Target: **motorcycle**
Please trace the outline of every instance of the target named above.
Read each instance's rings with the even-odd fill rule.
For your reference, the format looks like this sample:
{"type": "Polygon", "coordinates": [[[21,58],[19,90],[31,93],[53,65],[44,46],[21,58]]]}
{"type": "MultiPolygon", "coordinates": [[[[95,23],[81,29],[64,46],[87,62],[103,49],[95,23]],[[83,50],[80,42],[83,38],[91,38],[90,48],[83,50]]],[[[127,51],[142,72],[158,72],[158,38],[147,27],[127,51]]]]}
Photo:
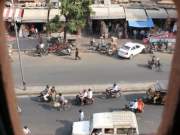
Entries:
{"type": "Polygon", "coordinates": [[[35,54],[36,54],[41,57],[41,56],[45,55],[44,56],[48,54],[48,51],[46,46],[42,43],[43,44],[38,44],[36,47],[35,54]]]}
{"type": "Polygon", "coordinates": [[[83,103],[81,101],[81,97],[80,99],[79,95],[76,95],[75,104],[78,105],[84,105],[82,104],[87,105],[90,105],[94,103],[94,98],[90,99],[88,98],[84,98],[83,103]]]}
{"type": "Polygon", "coordinates": [[[106,98],[116,98],[121,96],[121,90],[120,89],[117,91],[113,91],[112,93],[112,88],[108,89],[106,89],[106,92],[104,94],[106,98]]]}
{"type": "Polygon", "coordinates": [[[153,62],[149,60],[148,63],[148,67],[153,70],[160,71],[161,70],[161,66],[160,62],[154,61],[156,62],[153,62]]]}
{"type": "Polygon", "coordinates": [[[38,101],[41,102],[48,102],[48,103],[52,101],[53,101],[53,100],[52,96],[48,96],[46,101],[44,98],[44,95],[41,96],[38,96],[38,101]]]}

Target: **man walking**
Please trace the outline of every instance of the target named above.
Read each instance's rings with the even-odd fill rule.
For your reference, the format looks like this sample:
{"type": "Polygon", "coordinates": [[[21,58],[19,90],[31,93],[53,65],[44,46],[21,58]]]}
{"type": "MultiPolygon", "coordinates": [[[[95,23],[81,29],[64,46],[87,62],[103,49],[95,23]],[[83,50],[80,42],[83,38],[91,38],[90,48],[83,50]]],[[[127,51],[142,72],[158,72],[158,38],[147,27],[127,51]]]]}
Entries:
{"type": "Polygon", "coordinates": [[[79,113],[79,121],[83,121],[84,119],[84,113],[80,108],[79,113]]]}
{"type": "Polygon", "coordinates": [[[79,57],[79,52],[78,48],[76,48],[75,55],[75,60],[80,59],[78,60],[82,59],[79,57]]]}

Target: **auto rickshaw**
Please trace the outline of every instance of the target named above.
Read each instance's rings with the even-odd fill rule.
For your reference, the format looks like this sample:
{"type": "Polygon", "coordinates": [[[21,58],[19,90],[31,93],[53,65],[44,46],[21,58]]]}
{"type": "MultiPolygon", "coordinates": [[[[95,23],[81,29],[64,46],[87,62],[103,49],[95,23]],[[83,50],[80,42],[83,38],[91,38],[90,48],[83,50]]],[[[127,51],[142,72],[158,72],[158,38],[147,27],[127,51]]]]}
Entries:
{"type": "Polygon", "coordinates": [[[163,105],[165,103],[168,90],[167,88],[168,84],[168,81],[164,81],[166,80],[162,81],[158,81],[146,91],[146,95],[144,99],[145,104],[146,103],[153,104],[159,104],[163,105]]]}

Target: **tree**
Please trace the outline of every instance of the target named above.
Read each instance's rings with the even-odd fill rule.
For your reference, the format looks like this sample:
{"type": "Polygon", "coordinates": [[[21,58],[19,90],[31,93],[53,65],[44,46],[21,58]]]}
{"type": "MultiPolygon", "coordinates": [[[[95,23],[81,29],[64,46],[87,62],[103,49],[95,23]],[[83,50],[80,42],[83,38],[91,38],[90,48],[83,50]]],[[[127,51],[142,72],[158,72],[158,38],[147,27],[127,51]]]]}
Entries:
{"type": "Polygon", "coordinates": [[[63,15],[65,17],[64,28],[64,44],[66,41],[66,37],[67,31],[72,32],[76,32],[85,26],[86,22],[87,21],[89,17],[91,12],[92,12],[90,5],[92,4],[92,1],[90,0],[59,0],[61,4],[60,5],[59,9],[62,16],[63,15]]]}
{"type": "Polygon", "coordinates": [[[61,24],[59,15],[56,15],[53,19],[49,20],[49,21],[46,25],[48,33],[49,32],[55,32],[59,31],[59,30],[62,26],[62,22],[61,24]]]}

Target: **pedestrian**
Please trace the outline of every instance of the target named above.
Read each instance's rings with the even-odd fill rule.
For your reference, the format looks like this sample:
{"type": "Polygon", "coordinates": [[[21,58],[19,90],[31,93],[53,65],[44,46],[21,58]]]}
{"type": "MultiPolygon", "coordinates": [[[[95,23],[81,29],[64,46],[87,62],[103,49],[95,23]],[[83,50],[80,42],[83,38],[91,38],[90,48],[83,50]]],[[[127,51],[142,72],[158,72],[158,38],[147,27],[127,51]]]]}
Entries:
{"type": "Polygon", "coordinates": [[[75,60],[80,59],[78,60],[82,59],[79,57],[79,52],[78,48],[76,48],[75,55],[75,60]]]}
{"type": "Polygon", "coordinates": [[[24,135],[31,135],[31,133],[30,129],[26,126],[24,126],[23,131],[24,135]]]}
{"type": "Polygon", "coordinates": [[[79,121],[83,121],[84,119],[84,113],[80,108],[79,113],[79,121]]]}

